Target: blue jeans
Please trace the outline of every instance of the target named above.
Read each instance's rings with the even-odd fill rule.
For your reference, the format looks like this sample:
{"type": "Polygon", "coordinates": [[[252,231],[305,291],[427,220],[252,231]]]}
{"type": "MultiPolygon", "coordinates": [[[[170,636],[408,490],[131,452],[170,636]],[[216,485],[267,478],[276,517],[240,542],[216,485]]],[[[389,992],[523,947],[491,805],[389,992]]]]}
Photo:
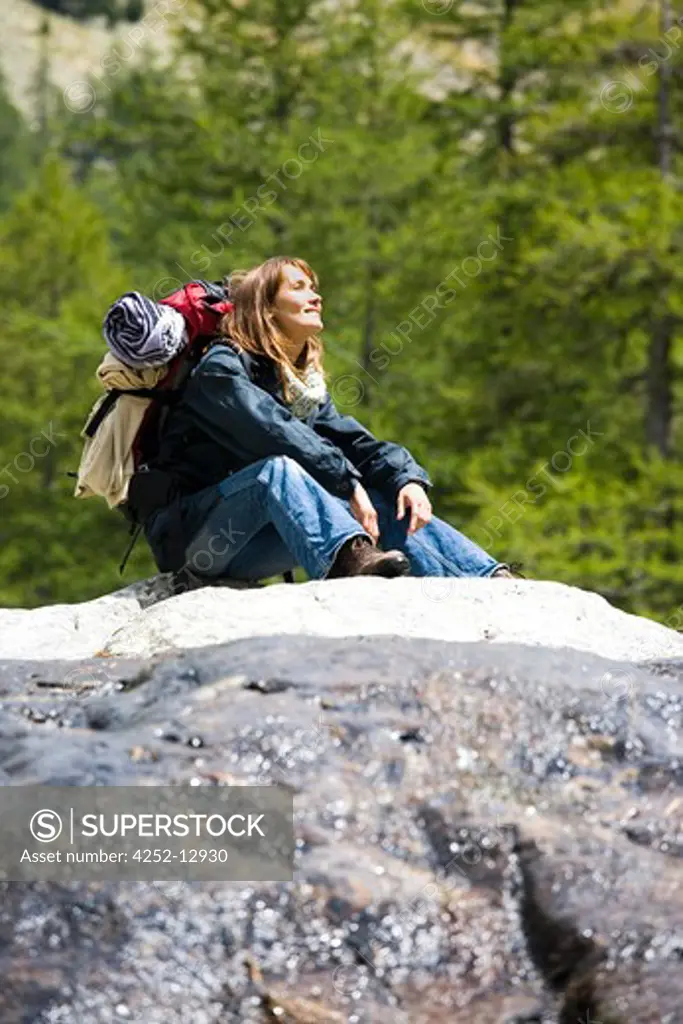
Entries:
{"type": "MultiPolygon", "coordinates": [[[[294,460],[286,456],[273,456],[259,461],[229,476],[220,484],[183,499],[183,516],[191,521],[195,502],[198,513],[210,509],[186,550],[186,566],[196,577],[261,580],[301,565],[311,580],[325,578],[342,544],[352,536],[367,535],[350,511],[349,501],[333,496],[294,460]]],[[[377,512],[382,550],[399,549],[407,555],[414,576],[488,576],[501,564],[445,521],[435,518],[413,534],[408,536],[409,510],[397,521],[395,503],[374,488],[368,488],[368,494],[377,512]]],[[[153,549],[168,524],[165,510],[156,514],[146,535],[153,549]]]]}

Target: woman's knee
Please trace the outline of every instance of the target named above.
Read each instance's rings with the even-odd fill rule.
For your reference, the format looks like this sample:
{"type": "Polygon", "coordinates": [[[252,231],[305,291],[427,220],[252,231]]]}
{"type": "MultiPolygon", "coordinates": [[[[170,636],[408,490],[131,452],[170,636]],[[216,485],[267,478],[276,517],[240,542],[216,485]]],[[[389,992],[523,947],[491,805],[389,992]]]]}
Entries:
{"type": "Polygon", "coordinates": [[[262,460],[262,464],[258,477],[278,475],[297,473],[305,473],[303,467],[294,459],[287,455],[277,454],[279,455],[270,456],[262,460]]]}

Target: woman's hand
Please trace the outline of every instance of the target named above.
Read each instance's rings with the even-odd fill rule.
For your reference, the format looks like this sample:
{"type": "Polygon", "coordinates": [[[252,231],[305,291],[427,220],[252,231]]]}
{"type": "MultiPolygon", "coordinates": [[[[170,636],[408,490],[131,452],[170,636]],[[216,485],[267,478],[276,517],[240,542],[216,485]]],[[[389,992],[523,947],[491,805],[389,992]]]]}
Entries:
{"type": "Polygon", "coordinates": [[[379,538],[379,530],[377,513],[364,487],[357,480],[353,494],[349,500],[350,508],[353,515],[364,529],[370,534],[375,545],[379,538]]]}
{"type": "Polygon", "coordinates": [[[407,507],[410,511],[410,521],[407,534],[412,534],[429,522],[432,516],[431,504],[425,491],[420,484],[413,482],[403,486],[398,493],[397,500],[397,519],[402,520],[407,507]]]}

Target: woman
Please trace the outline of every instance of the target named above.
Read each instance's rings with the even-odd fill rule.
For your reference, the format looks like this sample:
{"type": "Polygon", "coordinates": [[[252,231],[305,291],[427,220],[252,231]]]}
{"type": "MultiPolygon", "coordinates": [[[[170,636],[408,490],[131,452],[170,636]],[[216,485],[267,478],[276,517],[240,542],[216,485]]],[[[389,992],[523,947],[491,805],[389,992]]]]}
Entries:
{"type": "Polygon", "coordinates": [[[355,419],[338,413],[325,387],[322,362],[322,303],[315,274],[303,260],[276,256],[246,273],[231,277],[230,291],[235,310],[222,321],[223,337],[203,356],[167,420],[156,466],[171,475],[177,498],[146,521],[146,535],[161,571],[184,571],[207,582],[219,578],[258,580],[302,566],[311,580],[356,575],[510,576],[510,571],[444,521],[433,517],[427,491],[432,481],[403,446],[378,440],[355,419]]]}

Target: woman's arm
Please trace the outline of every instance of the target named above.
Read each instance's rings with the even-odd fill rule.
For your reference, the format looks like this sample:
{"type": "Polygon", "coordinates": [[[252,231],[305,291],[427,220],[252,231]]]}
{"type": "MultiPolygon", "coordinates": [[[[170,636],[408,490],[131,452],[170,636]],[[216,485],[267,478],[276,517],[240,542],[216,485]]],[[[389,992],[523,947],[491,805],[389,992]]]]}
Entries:
{"type": "Polygon", "coordinates": [[[334,443],[320,436],[310,427],[295,417],[266,391],[252,382],[237,352],[228,346],[216,346],[200,363],[188,382],[183,398],[202,427],[216,443],[226,448],[247,464],[272,455],[287,455],[294,459],[331,493],[339,497],[350,497],[361,474],[334,443]]]}
{"type": "Polygon", "coordinates": [[[352,416],[339,414],[329,394],[315,416],[313,425],[316,432],[339,448],[350,462],[361,472],[363,484],[394,495],[408,482],[416,482],[426,489],[433,485],[427,473],[414,459],[406,448],[392,442],[380,441],[352,416]]]}

